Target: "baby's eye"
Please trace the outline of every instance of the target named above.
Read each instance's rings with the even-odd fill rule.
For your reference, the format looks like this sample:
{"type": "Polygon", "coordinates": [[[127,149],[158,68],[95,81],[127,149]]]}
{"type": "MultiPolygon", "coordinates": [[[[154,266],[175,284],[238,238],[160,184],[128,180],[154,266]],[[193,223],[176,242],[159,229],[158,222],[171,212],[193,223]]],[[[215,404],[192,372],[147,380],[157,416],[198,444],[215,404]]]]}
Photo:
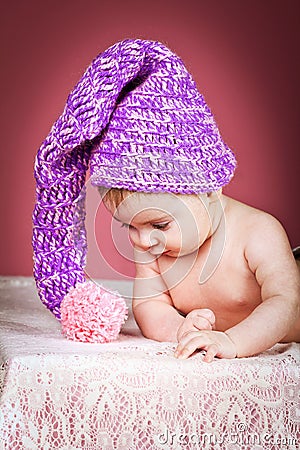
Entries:
{"type": "Polygon", "coordinates": [[[131,225],[126,223],[122,223],[121,227],[124,228],[131,229],[135,228],[131,225]]]}
{"type": "Polygon", "coordinates": [[[165,222],[161,223],[154,223],[153,222],[152,227],[156,229],[163,230],[167,229],[168,225],[169,227],[170,222],[165,222]]]}

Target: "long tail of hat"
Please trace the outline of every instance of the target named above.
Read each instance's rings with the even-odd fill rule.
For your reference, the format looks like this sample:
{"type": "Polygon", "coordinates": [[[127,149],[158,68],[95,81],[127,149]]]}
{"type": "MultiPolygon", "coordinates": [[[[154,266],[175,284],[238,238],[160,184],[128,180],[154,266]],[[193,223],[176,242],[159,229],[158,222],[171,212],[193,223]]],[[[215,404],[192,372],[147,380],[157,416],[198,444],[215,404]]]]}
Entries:
{"type": "Polygon", "coordinates": [[[139,77],[147,76],[148,72],[155,70],[156,65],[171,54],[174,59],[174,54],[161,44],[152,41],[126,40],[112,46],[94,60],[69,96],[64,111],[53,126],[48,136],[38,151],[35,164],[36,194],[36,204],[33,215],[33,229],[34,273],[39,294],[42,301],[54,314],[57,318],[60,318],[60,305],[62,300],[72,287],[85,280],[84,270],[86,251],[86,244],[84,222],[84,187],[92,146],[92,140],[100,135],[108,124],[122,90],[129,82],[139,77]]]}

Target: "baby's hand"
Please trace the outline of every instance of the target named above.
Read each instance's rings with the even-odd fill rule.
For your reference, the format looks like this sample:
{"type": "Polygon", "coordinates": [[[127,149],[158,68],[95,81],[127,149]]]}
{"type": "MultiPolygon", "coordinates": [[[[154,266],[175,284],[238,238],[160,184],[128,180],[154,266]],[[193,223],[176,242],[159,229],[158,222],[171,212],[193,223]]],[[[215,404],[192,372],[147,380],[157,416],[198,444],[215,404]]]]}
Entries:
{"type": "Polygon", "coordinates": [[[230,359],[235,358],[237,354],[235,345],[225,332],[223,332],[202,330],[204,331],[191,331],[182,336],[176,349],[174,355],[176,358],[185,359],[189,357],[197,349],[201,349],[206,350],[206,354],[204,357],[204,361],[211,362],[215,356],[222,358],[226,358],[230,359]]]}
{"type": "Polygon", "coordinates": [[[213,312],[209,309],[196,309],[187,314],[182,324],[178,329],[177,333],[177,337],[178,343],[185,334],[191,331],[208,330],[212,330],[214,326],[215,322],[215,316],[213,312]]]}

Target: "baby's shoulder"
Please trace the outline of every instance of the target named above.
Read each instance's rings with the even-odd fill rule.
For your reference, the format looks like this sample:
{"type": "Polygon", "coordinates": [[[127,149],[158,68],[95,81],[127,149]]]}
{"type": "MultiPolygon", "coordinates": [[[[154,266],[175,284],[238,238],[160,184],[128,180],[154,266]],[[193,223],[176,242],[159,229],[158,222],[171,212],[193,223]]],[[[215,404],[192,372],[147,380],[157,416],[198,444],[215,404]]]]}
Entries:
{"type": "Polygon", "coordinates": [[[252,261],[255,266],[258,262],[268,258],[269,262],[273,259],[282,259],[287,256],[291,260],[291,249],[287,234],[283,226],[277,218],[266,212],[236,201],[232,206],[232,211],[231,220],[235,225],[235,238],[239,239],[242,243],[244,254],[248,261],[252,261]],[[235,222],[233,219],[235,216],[235,222]]]}
{"type": "Polygon", "coordinates": [[[274,249],[280,249],[285,252],[290,250],[290,246],[286,232],[279,220],[272,215],[266,212],[234,200],[231,205],[231,211],[228,217],[229,232],[233,240],[238,240],[242,246],[244,252],[248,253],[257,252],[261,252],[265,250],[267,254],[271,254],[274,249]]]}
{"type": "Polygon", "coordinates": [[[255,231],[257,233],[261,233],[265,235],[268,231],[270,231],[277,233],[275,234],[284,232],[284,229],[279,220],[269,213],[246,204],[232,199],[230,201],[229,216],[233,223],[235,223],[240,230],[247,234],[251,231],[255,231]]]}

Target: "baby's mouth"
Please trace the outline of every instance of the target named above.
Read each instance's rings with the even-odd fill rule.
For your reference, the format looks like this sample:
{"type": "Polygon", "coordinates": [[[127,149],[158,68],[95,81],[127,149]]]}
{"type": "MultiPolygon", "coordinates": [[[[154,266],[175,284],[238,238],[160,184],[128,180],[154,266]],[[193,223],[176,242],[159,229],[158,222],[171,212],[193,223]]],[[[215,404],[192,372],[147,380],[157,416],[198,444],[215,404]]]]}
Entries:
{"type": "Polygon", "coordinates": [[[153,250],[149,250],[149,252],[152,256],[157,257],[165,256],[166,255],[170,252],[169,250],[157,251],[153,250]]]}

